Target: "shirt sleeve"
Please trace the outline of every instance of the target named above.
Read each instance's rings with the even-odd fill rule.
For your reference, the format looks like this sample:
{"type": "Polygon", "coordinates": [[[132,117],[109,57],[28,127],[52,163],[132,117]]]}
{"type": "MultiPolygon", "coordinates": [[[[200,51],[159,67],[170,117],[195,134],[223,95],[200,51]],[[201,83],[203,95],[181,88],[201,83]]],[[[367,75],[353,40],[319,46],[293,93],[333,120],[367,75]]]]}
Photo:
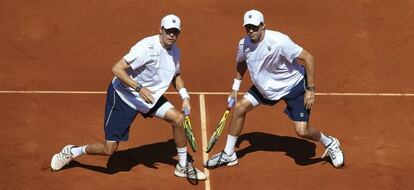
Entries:
{"type": "Polygon", "coordinates": [[[285,58],[291,63],[292,63],[295,58],[299,56],[303,49],[303,48],[298,45],[291,40],[287,35],[282,44],[282,53],[285,58]]]}
{"type": "Polygon", "coordinates": [[[245,44],[244,43],[244,39],[240,40],[237,51],[236,62],[238,63],[246,60],[247,59],[246,55],[244,51],[245,44]]]}
{"type": "Polygon", "coordinates": [[[148,52],[147,54],[147,49],[143,43],[138,42],[137,44],[133,46],[130,50],[124,57],[124,58],[131,67],[134,70],[143,65],[147,62],[147,58],[148,52]]]}

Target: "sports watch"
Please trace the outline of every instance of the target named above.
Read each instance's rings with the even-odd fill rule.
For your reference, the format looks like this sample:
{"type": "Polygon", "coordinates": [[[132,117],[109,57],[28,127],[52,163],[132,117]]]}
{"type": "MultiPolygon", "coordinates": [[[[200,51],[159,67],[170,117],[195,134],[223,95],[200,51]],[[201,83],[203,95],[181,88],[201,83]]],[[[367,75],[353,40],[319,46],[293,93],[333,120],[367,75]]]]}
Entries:
{"type": "Polygon", "coordinates": [[[309,91],[315,91],[315,86],[306,86],[306,90],[309,91]]]}
{"type": "Polygon", "coordinates": [[[139,92],[141,90],[142,86],[143,85],[137,84],[137,86],[134,90],[137,92],[139,92]]]}

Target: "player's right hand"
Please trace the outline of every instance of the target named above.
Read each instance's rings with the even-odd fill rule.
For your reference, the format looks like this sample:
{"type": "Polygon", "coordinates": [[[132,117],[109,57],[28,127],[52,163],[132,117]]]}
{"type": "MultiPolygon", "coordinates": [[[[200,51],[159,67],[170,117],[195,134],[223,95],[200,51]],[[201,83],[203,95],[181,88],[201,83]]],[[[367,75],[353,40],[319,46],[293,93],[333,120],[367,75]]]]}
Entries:
{"type": "Polygon", "coordinates": [[[232,90],[229,94],[227,101],[228,103],[228,107],[231,107],[229,108],[233,107],[234,104],[237,100],[237,95],[238,91],[236,91],[232,90]]]}
{"type": "Polygon", "coordinates": [[[188,98],[185,98],[183,101],[182,105],[182,109],[185,115],[189,115],[191,110],[191,106],[190,102],[188,98]]]}

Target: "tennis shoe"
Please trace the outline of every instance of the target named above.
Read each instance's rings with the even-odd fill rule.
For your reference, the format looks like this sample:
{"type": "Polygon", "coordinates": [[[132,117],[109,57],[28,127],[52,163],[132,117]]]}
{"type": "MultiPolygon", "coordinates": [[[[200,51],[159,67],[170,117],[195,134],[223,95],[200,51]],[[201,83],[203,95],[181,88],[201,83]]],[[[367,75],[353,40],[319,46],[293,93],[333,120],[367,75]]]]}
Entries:
{"type": "Polygon", "coordinates": [[[235,151],[232,155],[228,155],[223,151],[213,156],[211,158],[205,162],[204,166],[207,168],[215,168],[224,165],[229,166],[233,166],[237,164],[238,164],[238,160],[235,151]]]}
{"type": "Polygon", "coordinates": [[[193,180],[206,180],[207,178],[207,177],[204,173],[193,166],[192,165],[189,161],[185,167],[182,167],[178,162],[175,169],[174,174],[179,177],[184,177],[193,180]]]}
{"type": "Polygon", "coordinates": [[[70,163],[74,158],[71,152],[71,148],[75,147],[75,145],[68,145],[64,147],[60,153],[55,154],[52,158],[51,163],[51,167],[52,171],[57,171],[61,169],[66,165],[70,163]]]}
{"type": "Polygon", "coordinates": [[[334,137],[330,137],[332,136],[328,137],[332,139],[332,142],[327,146],[325,151],[322,157],[323,158],[327,155],[329,155],[331,159],[332,163],[335,168],[339,168],[343,166],[344,166],[344,156],[342,151],[340,148],[340,144],[338,140],[334,137]]]}

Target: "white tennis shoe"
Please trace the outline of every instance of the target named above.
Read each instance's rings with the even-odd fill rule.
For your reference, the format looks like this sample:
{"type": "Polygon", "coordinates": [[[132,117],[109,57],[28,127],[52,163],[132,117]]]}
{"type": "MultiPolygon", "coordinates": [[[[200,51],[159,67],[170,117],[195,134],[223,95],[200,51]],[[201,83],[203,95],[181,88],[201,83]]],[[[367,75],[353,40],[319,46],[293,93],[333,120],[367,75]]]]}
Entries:
{"type": "Polygon", "coordinates": [[[338,168],[344,166],[344,156],[342,151],[340,148],[340,144],[338,140],[334,137],[329,136],[332,140],[332,142],[327,146],[325,151],[322,157],[323,159],[327,154],[330,156],[332,163],[335,168],[338,168]]]}
{"type": "Polygon", "coordinates": [[[238,164],[238,160],[235,151],[232,155],[228,155],[223,151],[213,156],[203,164],[207,168],[215,168],[224,165],[229,166],[233,166],[237,164],[238,164]]]}
{"type": "Polygon", "coordinates": [[[64,166],[68,164],[74,159],[70,149],[74,147],[76,145],[67,145],[62,149],[60,153],[55,154],[52,158],[51,163],[51,168],[53,171],[57,171],[64,167],[64,166]]]}
{"type": "Polygon", "coordinates": [[[183,167],[178,163],[177,164],[175,169],[174,174],[179,177],[183,177],[188,178],[194,180],[206,180],[207,178],[208,177],[204,173],[193,166],[192,165],[189,161],[187,164],[187,166],[183,167]]]}

